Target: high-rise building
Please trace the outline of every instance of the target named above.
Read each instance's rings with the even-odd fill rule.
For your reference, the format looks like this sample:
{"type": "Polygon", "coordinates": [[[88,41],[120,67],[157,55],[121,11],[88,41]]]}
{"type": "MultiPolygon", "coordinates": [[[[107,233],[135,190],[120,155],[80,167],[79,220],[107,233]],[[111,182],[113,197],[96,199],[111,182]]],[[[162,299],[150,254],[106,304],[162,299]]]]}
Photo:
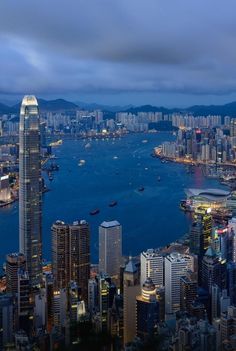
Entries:
{"type": "Polygon", "coordinates": [[[45,289],[46,297],[46,307],[47,305],[46,312],[46,329],[48,333],[50,333],[52,329],[53,325],[53,301],[54,297],[53,275],[51,274],[46,274],[43,276],[45,289]]]}
{"type": "Polygon", "coordinates": [[[4,346],[6,346],[6,344],[11,343],[13,340],[14,324],[14,316],[13,299],[11,295],[7,294],[2,294],[4,295],[0,295],[0,350],[5,350],[4,346]]]}
{"type": "Polygon", "coordinates": [[[72,223],[74,224],[69,226],[69,276],[70,280],[76,282],[81,291],[81,297],[86,303],[88,300],[88,282],[90,275],[90,231],[89,226],[87,222],[83,220],[72,223]]]}
{"type": "Polygon", "coordinates": [[[35,303],[34,310],[34,324],[36,329],[43,329],[46,327],[47,319],[47,295],[45,289],[41,289],[35,296],[35,298],[34,305],[35,303]]]}
{"type": "Polygon", "coordinates": [[[231,137],[235,137],[236,135],[236,122],[235,118],[232,118],[230,122],[230,135],[231,137]]]}
{"type": "Polygon", "coordinates": [[[114,297],[116,293],[116,287],[111,283],[111,279],[110,277],[105,275],[102,275],[98,277],[99,294],[99,320],[98,327],[100,331],[106,332],[110,330],[110,314],[113,303],[114,297]]]}
{"type": "Polygon", "coordinates": [[[56,221],[52,226],[51,230],[52,232],[52,268],[54,279],[54,285],[55,289],[62,289],[68,286],[69,280],[69,244],[68,225],[61,221],[56,221]]]}
{"type": "Polygon", "coordinates": [[[20,252],[26,256],[27,269],[29,276],[30,286],[36,286],[41,282],[42,274],[42,183],[41,173],[40,150],[39,114],[38,104],[36,98],[33,96],[25,96],[22,101],[20,113],[19,155],[19,232],[20,252]]]}
{"type": "Polygon", "coordinates": [[[229,262],[227,265],[227,285],[230,298],[231,303],[232,305],[236,305],[236,262],[229,262]]]}
{"type": "Polygon", "coordinates": [[[189,314],[191,309],[191,304],[196,300],[197,294],[197,282],[196,275],[191,272],[187,272],[186,275],[180,278],[180,309],[183,311],[187,311],[189,314]]]}
{"type": "Polygon", "coordinates": [[[69,285],[68,296],[68,309],[70,322],[77,322],[78,319],[77,319],[79,303],[80,299],[80,293],[79,288],[76,282],[72,281],[71,281],[69,285]]]}
{"type": "Polygon", "coordinates": [[[150,249],[146,251],[141,253],[140,257],[141,267],[141,273],[140,282],[141,286],[144,284],[148,277],[150,277],[155,285],[158,286],[163,286],[164,284],[164,258],[160,251],[152,249],[150,249]]]}
{"type": "Polygon", "coordinates": [[[124,345],[132,341],[136,334],[136,298],[140,293],[140,285],[139,281],[138,270],[133,260],[131,258],[126,266],[123,275],[123,307],[124,329],[124,345]]]}
{"type": "Polygon", "coordinates": [[[99,294],[98,289],[98,280],[95,276],[95,278],[89,279],[88,284],[88,309],[91,315],[92,315],[99,311],[98,295],[99,294]]]}
{"type": "Polygon", "coordinates": [[[21,253],[11,253],[6,256],[6,288],[7,292],[14,294],[16,294],[18,290],[18,271],[21,270],[25,270],[26,268],[26,263],[25,256],[21,253]]]}
{"type": "Polygon", "coordinates": [[[118,278],[120,270],[121,261],[122,255],[122,227],[118,221],[112,221],[108,222],[104,221],[99,227],[99,268],[100,272],[105,273],[112,277],[116,277],[118,278]]]}
{"type": "Polygon", "coordinates": [[[165,310],[166,314],[171,314],[179,310],[180,306],[180,277],[185,276],[188,269],[193,271],[194,259],[191,255],[184,255],[174,252],[165,257],[165,310]]]}
{"type": "Polygon", "coordinates": [[[205,252],[208,248],[210,244],[212,228],[212,217],[208,210],[202,209],[197,209],[195,212],[194,216],[194,220],[191,228],[190,235],[190,246],[191,252],[200,256],[203,256],[205,252]]]}
{"type": "Polygon", "coordinates": [[[56,221],[52,227],[52,260],[54,280],[54,285],[56,289],[62,289],[68,287],[69,281],[75,281],[80,289],[82,299],[87,302],[88,296],[88,281],[90,274],[90,231],[88,223],[85,221],[76,221],[71,226],[61,221],[56,221]]]}
{"type": "Polygon", "coordinates": [[[65,327],[67,323],[67,319],[68,303],[67,289],[63,288],[65,289],[54,290],[53,303],[53,322],[54,326],[58,329],[65,327]]]}
{"type": "MultiPolygon", "coordinates": [[[[226,312],[225,312],[221,314],[220,323],[221,342],[222,346],[225,341],[230,341],[231,337],[236,335],[236,307],[234,306],[229,306],[226,312]]],[[[234,349],[232,348],[231,348],[232,351],[234,349]]],[[[230,348],[228,348],[229,349],[230,351],[230,348]]]]}
{"type": "Polygon", "coordinates": [[[154,284],[150,278],[148,278],[142,287],[142,291],[140,295],[136,297],[136,332],[137,336],[143,339],[148,336],[153,334],[157,325],[159,321],[159,305],[156,294],[156,289],[154,284]]]}
{"type": "Polygon", "coordinates": [[[215,284],[221,289],[225,289],[226,287],[226,277],[227,279],[226,265],[225,261],[221,260],[220,259],[216,254],[214,250],[210,247],[209,247],[204,256],[202,262],[202,285],[210,294],[213,284],[215,284]]]}
{"type": "Polygon", "coordinates": [[[32,315],[32,306],[30,298],[30,281],[29,277],[28,272],[24,271],[19,271],[18,274],[18,291],[17,295],[18,301],[17,300],[18,312],[18,323],[19,329],[22,329],[29,333],[31,327],[32,327],[31,323],[32,315]]]}

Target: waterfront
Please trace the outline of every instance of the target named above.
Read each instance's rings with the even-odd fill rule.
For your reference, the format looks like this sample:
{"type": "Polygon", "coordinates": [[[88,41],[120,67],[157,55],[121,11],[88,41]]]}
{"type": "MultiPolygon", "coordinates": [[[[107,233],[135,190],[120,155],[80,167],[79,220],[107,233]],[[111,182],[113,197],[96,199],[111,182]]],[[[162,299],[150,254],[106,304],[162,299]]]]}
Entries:
{"type": "MultiPolygon", "coordinates": [[[[123,253],[135,255],[148,248],[161,246],[177,239],[188,231],[189,220],[179,208],[179,202],[184,196],[184,187],[212,187],[219,186],[217,181],[204,178],[199,167],[194,174],[187,174],[184,165],[171,163],[162,164],[160,160],[150,156],[154,147],[165,141],[171,141],[175,138],[169,133],[160,133],[158,134],[139,134],[127,135],[120,139],[98,140],[90,140],[91,147],[85,147],[87,140],[67,140],[60,146],[53,149],[57,157],[60,170],[54,174],[54,180],[50,182],[46,179],[51,191],[44,194],[43,207],[43,246],[44,258],[50,258],[51,244],[50,226],[57,219],[71,222],[78,219],[86,219],[91,225],[91,239],[92,261],[96,263],[98,254],[98,226],[102,221],[115,219],[119,220],[123,227],[123,253]],[[90,216],[89,211],[100,208],[100,213],[94,216],[90,216]],[[110,201],[118,201],[117,206],[109,207],[110,201]],[[86,160],[82,166],[78,166],[79,160],[86,160]],[[144,192],[137,191],[140,186],[144,186],[144,192]]],[[[0,262],[3,262],[5,253],[18,249],[18,202],[11,206],[0,210],[1,235],[0,262]]]]}

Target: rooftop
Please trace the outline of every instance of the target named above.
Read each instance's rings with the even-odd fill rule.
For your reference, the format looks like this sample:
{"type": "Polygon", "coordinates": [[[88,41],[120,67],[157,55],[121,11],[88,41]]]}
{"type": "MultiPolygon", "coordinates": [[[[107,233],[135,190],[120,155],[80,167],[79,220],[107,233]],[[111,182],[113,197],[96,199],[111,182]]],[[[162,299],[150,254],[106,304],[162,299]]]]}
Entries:
{"type": "Polygon", "coordinates": [[[120,223],[116,220],[112,220],[114,221],[103,221],[100,226],[101,227],[105,228],[109,228],[117,226],[120,226],[120,223]]]}
{"type": "Polygon", "coordinates": [[[28,95],[24,96],[24,97],[22,101],[22,105],[27,106],[38,106],[38,103],[36,97],[32,95],[28,95]]]}
{"type": "Polygon", "coordinates": [[[125,272],[130,273],[135,273],[137,270],[137,268],[133,260],[131,259],[133,258],[131,258],[125,268],[125,272]]]}

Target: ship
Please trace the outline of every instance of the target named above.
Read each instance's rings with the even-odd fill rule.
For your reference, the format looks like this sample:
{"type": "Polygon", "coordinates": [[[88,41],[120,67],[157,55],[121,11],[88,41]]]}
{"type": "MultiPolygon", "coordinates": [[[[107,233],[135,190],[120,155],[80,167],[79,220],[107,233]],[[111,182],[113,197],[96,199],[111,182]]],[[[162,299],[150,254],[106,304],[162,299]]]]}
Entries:
{"type": "Polygon", "coordinates": [[[61,139],[50,143],[49,146],[55,147],[56,146],[62,145],[63,141],[61,139]]]}
{"type": "Polygon", "coordinates": [[[50,171],[48,174],[48,176],[50,181],[54,180],[53,179],[53,175],[50,171]]]}
{"type": "Polygon", "coordinates": [[[95,209],[95,210],[90,211],[90,215],[95,215],[99,213],[101,211],[99,209],[95,209]]]}
{"type": "Polygon", "coordinates": [[[113,202],[109,203],[109,207],[113,207],[117,205],[119,203],[116,201],[111,201],[113,202]]]}
{"type": "Polygon", "coordinates": [[[78,164],[78,166],[82,166],[87,162],[85,160],[81,159],[78,164]]]}

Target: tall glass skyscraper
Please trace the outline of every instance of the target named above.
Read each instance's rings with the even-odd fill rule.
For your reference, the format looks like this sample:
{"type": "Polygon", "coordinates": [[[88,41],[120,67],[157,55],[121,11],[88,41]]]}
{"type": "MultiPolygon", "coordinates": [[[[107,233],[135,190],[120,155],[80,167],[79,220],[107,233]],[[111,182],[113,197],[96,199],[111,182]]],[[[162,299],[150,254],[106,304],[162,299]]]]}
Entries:
{"type": "Polygon", "coordinates": [[[33,96],[25,96],[22,101],[20,113],[20,139],[19,162],[19,232],[20,252],[24,254],[26,258],[27,268],[31,287],[32,286],[36,286],[40,283],[42,274],[42,182],[41,173],[40,150],[39,114],[37,99],[33,96]]]}

